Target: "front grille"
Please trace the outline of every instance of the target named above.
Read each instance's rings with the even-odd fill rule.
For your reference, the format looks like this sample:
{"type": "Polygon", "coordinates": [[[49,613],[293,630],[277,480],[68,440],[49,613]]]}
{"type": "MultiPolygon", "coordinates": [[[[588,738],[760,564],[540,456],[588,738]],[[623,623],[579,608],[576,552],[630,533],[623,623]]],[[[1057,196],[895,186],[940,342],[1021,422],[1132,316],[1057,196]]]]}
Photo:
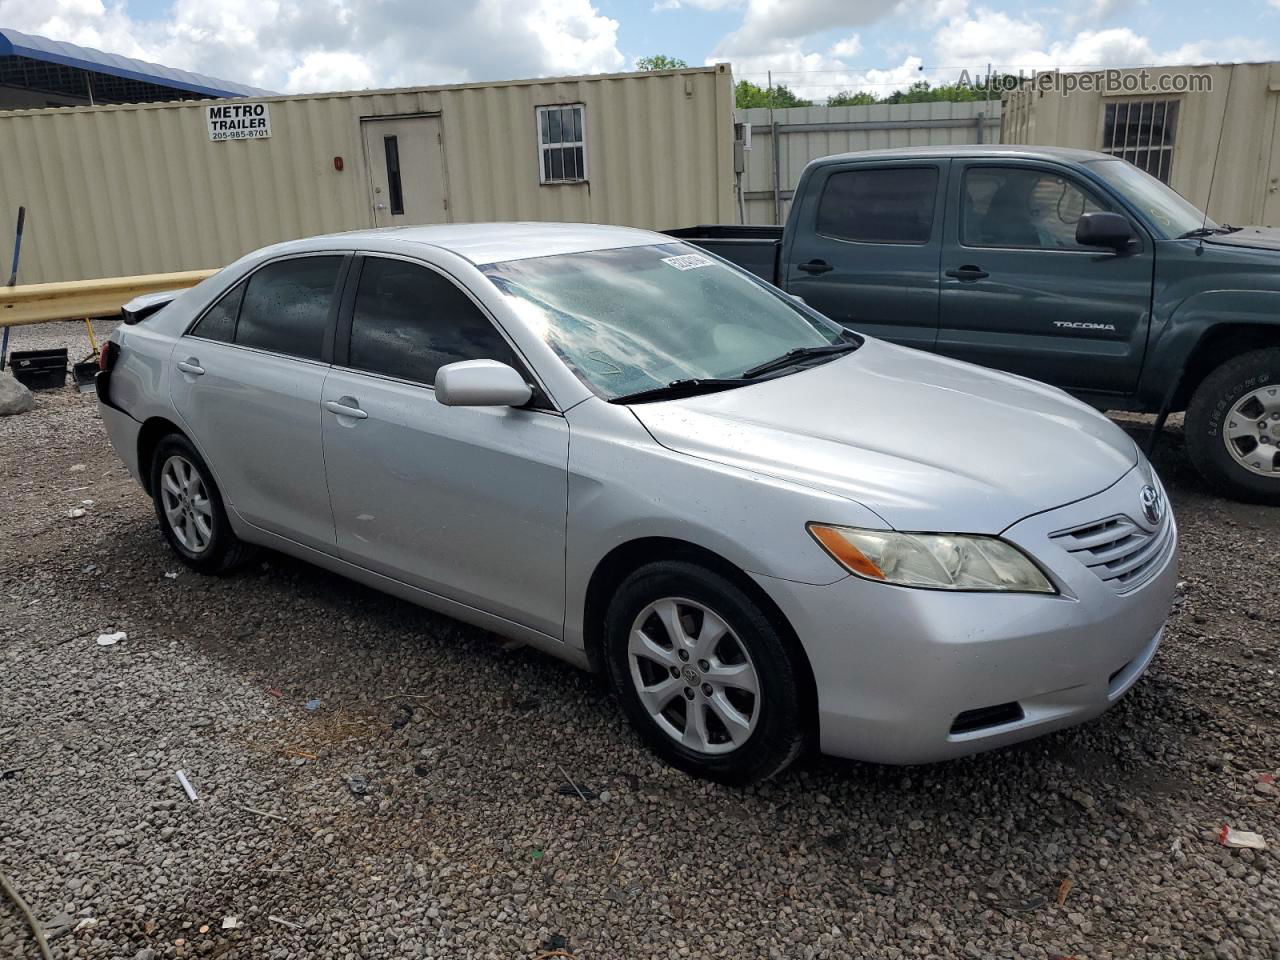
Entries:
{"type": "Polygon", "coordinates": [[[1139,586],[1155,573],[1171,548],[1173,539],[1173,525],[1167,515],[1158,530],[1152,533],[1123,515],[1110,518],[1053,534],[1051,538],[1102,580],[1110,584],[1119,592],[1126,592],[1139,586]]]}

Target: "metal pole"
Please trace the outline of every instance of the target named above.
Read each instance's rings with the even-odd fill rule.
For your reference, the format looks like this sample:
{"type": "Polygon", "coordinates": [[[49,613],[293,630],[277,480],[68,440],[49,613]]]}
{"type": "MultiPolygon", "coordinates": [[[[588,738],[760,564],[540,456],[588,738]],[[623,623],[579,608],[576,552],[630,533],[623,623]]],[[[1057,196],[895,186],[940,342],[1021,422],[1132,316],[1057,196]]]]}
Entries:
{"type": "MultiPolygon", "coordinates": [[[[25,206],[20,206],[18,213],[13,256],[10,276],[7,283],[8,288],[16,285],[17,273],[19,262],[21,243],[25,220],[25,206]]],[[[3,334],[0,338],[0,371],[4,370],[6,361],[10,334],[10,329],[7,324],[3,329],[3,334]]]]}
{"type": "Polygon", "coordinates": [[[779,125],[775,122],[771,122],[772,168],[772,179],[774,214],[775,225],[782,225],[781,208],[782,204],[780,182],[780,138],[779,125]]]}

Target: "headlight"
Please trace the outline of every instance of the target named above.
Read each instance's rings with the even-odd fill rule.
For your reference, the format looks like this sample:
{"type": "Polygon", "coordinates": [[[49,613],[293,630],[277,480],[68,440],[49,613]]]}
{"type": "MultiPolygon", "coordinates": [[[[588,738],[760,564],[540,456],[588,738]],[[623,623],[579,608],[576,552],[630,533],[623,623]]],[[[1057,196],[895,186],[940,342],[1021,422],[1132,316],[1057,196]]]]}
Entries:
{"type": "Polygon", "coordinates": [[[960,591],[1003,591],[1053,594],[1057,591],[1037,565],[1016,547],[995,537],[963,535],[904,533],[809,523],[806,528],[829,555],[850,572],[860,577],[910,587],[960,591]]]}

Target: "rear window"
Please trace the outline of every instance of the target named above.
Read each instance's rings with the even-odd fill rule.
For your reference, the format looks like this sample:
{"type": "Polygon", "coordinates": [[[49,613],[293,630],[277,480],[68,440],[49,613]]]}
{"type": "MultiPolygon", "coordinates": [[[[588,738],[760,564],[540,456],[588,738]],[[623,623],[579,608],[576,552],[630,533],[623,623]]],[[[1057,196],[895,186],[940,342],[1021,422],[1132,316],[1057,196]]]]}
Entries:
{"type": "Polygon", "coordinates": [[[191,331],[192,335],[212,340],[229,343],[233,341],[237,316],[246,285],[243,280],[228,291],[208,309],[191,331]]]}
{"type": "Polygon", "coordinates": [[[268,264],[250,276],[240,307],[235,336],[235,344],[308,359],[321,360],[323,343],[342,257],[331,255],[293,258],[268,264]]]}
{"type": "Polygon", "coordinates": [[[817,233],[831,238],[866,243],[927,244],[931,236],[939,175],[936,166],[849,170],[829,175],[820,200],[817,221],[817,233]]]}

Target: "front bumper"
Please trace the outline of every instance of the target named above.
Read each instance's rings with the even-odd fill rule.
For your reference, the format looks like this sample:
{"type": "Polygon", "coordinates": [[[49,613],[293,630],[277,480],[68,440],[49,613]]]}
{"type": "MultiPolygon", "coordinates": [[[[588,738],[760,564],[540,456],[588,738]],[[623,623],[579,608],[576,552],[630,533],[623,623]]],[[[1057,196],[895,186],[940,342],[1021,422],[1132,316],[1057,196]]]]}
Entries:
{"type": "Polygon", "coordinates": [[[1051,535],[1103,519],[1138,514],[1138,492],[1145,482],[1137,469],[1102,494],[1025,519],[1002,534],[1038,560],[1062,592],[1058,596],[932,591],[897,587],[850,577],[825,587],[755,576],[788,617],[810,659],[817,688],[821,749],[831,755],[892,764],[931,762],[1002,746],[1086,721],[1104,712],[1138,680],[1157,652],[1177,581],[1177,531],[1171,514],[1160,525],[1162,548],[1139,583],[1106,582],[1051,535]]]}

